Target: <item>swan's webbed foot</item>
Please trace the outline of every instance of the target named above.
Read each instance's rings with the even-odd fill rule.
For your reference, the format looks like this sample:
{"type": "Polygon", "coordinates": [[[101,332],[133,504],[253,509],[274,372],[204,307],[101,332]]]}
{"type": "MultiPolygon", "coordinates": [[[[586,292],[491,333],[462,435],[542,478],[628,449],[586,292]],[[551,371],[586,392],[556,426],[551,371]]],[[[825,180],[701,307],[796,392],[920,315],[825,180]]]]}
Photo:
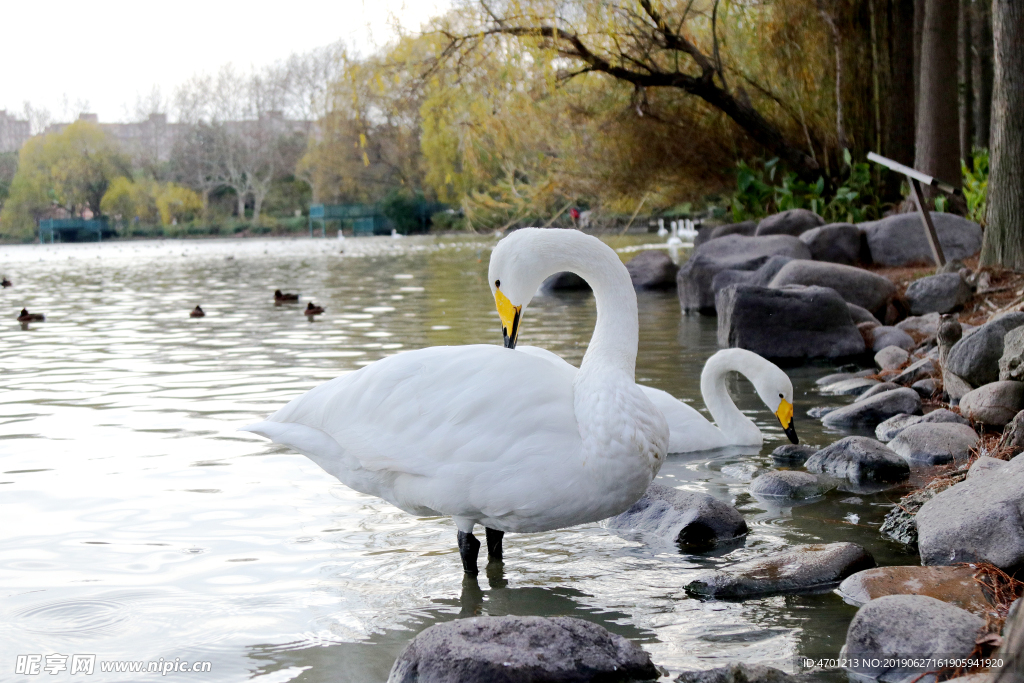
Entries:
{"type": "Polygon", "coordinates": [[[503,560],[502,542],[504,532],[488,528],[486,528],[486,541],[488,552],[488,556],[490,560],[503,560]]]}
{"type": "Polygon", "coordinates": [[[458,531],[457,535],[458,545],[465,574],[475,577],[478,573],[477,561],[481,544],[472,533],[458,531]]]}

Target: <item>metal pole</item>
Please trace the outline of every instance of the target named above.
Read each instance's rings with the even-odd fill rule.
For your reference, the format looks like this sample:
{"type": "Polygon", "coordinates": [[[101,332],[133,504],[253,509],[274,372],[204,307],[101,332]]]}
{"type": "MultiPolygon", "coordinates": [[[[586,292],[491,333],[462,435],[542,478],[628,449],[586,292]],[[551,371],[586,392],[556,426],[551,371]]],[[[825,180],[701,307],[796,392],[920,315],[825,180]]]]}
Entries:
{"type": "Polygon", "coordinates": [[[927,210],[920,183],[918,179],[907,175],[911,183],[914,196],[925,230],[937,268],[941,268],[946,263],[943,251],[931,218],[930,214],[927,210]]]}

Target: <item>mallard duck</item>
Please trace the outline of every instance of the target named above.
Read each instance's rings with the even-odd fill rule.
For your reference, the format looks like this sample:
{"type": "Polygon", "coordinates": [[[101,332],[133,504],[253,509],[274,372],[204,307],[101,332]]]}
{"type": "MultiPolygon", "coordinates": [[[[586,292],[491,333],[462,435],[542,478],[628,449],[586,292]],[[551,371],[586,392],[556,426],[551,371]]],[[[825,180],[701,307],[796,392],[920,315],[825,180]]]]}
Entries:
{"type": "Polygon", "coordinates": [[[204,317],[206,314],[198,304],[190,313],[190,317],[195,318],[204,317]]]}
{"type": "Polygon", "coordinates": [[[45,315],[40,313],[28,313],[27,308],[23,308],[20,313],[17,319],[18,321],[23,323],[34,322],[41,322],[45,321],[45,315]]]}

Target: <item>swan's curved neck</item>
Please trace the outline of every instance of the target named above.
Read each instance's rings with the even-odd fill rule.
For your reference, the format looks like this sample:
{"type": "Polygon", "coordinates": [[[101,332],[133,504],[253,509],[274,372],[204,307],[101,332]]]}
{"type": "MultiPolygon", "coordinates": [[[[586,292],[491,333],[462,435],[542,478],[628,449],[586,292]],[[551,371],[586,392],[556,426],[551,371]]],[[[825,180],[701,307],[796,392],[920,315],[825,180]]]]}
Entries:
{"type": "Polygon", "coordinates": [[[755,423],[737,408],[727,389],[726,380],[730,372],[738,372],[749,378],[755,370],[750,363],[746,352],[736,349],[717,352],[707,361],[701,375],[701,391],[705,403],[720,431],[727,435],[731,442],[742,443],[756,443],[761,441],[762,436],[755,423]]]}

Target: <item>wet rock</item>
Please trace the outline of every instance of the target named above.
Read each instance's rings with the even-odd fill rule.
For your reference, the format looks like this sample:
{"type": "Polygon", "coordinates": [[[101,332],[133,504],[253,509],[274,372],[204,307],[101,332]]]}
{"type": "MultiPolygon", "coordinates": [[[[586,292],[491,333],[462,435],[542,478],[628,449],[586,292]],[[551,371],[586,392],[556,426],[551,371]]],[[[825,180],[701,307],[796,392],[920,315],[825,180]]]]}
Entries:
{"type": "Polygon", "coordinates": [[[833,290],[821,287],[798,287],[770,288],[742,285],[733,285],[718,292],[718,341],[720,346],[744,348],[768,358],[782,358],[839,357],[859,354],[864,351],[863,339],[850,319],[849,312],[842,298],[833,290]]]}
{"type": "Polygon", "coordinates": [[[796,499],[811,498],[822,495],[835,486],[820,481],[816,476],[805,472],[786,470],[773,470],[760,475],[751,482],[750,491],[753,495],[781,498],[789,498],[796,499]]]}
{"type": "Polygon", "coordinates": [[[939,370],[933,358],[925,357],[913,363],[896,376],[891,379],[892,382],[906,386],[909,386],[920,380],[932,377],[938,374],[939,370]]]}
{"type": "Polygon", "coordinates": [[[880,350],[875,354],[874,359],[877,366],[883,370],[895,370],[899,368],[909,361],[910,355],[907,350],[899,346],[886,346],[880,350]]]}
{"type": "MultiPolygon", "coordinates": [[[[920,216],[916,212],[889,216],[877,221],[861,223],[857,226],[865,233],[871,257],[876,264],[889,266],[932,265],[934,261],[920,216]]],[[[932,212],[931,216],[946,260],[964,260],[980,251],[982,231],[978,224],[953,214],[932,212]]]]}
{"type": "Polygon", "coordinates": [[[996,381],[973,390],[961,397],[959,405],[962,414],[970,420],[997,427],[1003,427],[1013,419],[1024,407],[1024,382],[1010,381],[996,381]]]}
{"type": "Polygon", "coordinates": [[[858,227],[848,223],[835,223],[809,229],[798,236],[808,247],[814,260],[850,265],[854,265],[865,257],[870,258],[864,235],[858,227]]]}
{"type": "Polygon", "coordinates": [[[946,369],[976,387],[991,383],[999,380],[999,362],[1004,350],[1004,337],[1011,330],[1024,325],[1024,312],[1014,312],[987,323],[969,335],[963,337],[953,345],[949,352],[946,362],[946,369]]]}
{"type": "Polygon", "coordinates": [[[643,251],[626,263],[626,267],[635,288],[642,289],[670,289],[675,288],[678,268],[672,261],[669,255],[659,250],[650,249],[643,251]]]}
{"type": "Polygon", "coordinates": [[[866,400],[884,392],[901,388],[900,386],[891,382],[881,382],[870,388],[855,399],[855,402],[860,402],[866,400]]]}
{"type": "Polygon", "coordinates": [[[715,309],[715,293],[711,285],[715,275],[724,270],[756,270],[772,256],[780,255],[798,259],[810,259],[810,253],[806,246],[795,237],[787,235],[778,235],[759,237],[746,237],[734,234],[710,240],[694,250],[677,275],[677,284],[680,303],[683,310],[694,310],[709,313],[715,309]]]}
{"type": "Polygon", "coordinates": [[[885,392],[842,408],[830,413],[823,418],[823,425],[830,427],[873,427],[895,415],[903,413],[917,414],[921,413],[921,400],[917,392],[908,388],[901,388],[885,392]]]}
{"type": "Polygon", "coordinates": [[[899,659],[962,658],[972,653],[978,633],[984,626],[984,620],[958,607],[924,595],[888,595],[868,602],[858,610],[848,629],[846,641],[840,656],[858,660],[859,666],[850,668],[852,672],[886,681],[898,681],[910,675],[928,670],[931,666],[915,667],[899,666],[899,659]]]}
{"type": "Polygon", "coordinates": [[[875,430],[876,438],[880,441],[887,442],[893,439],[909,426],[921,423],[952,423],[964,425],[970,425],[969,420],[947,409],[939,409],[923,415],[901,414],[893,417],[878,425],[875,430]]]}
{"type": "Polygon", "coordinates": [[[859,325],[863,323],[871,323],[876,326],[880,326],[881,322],[868,310],[860,306],[848,302],[847,305],[852,319],[855,324],[859,325]]]}
{"type": "Polygon", "coordinates": [[[743,537],[748,530],[742,515],[732,506],[703,493],[675,489],[653,482],[643,497],[625,512],[609,519],[607,523],[608,528],[633,530],[653,534],[673,542],[688,550],[702,550],[743,537]]]}
{"type": "Polygon", "coordinates": [[[815,419],[820,419],[832,412],[840,408],[833,406],[816,406],[818,407],[813,407],[807,411],[807,415],[815,419]]]}
{"type": "Polygon", "coordinates": [[[798,236],[811,229],[824,225],[826,221],[814,212],[804,209],[790,209],[764,218],[759,222],[755,235],[761,236],[766,235],[787,235],[798,236]]]}
{"type": "Polygon", "coordinates": [[[919,423],[904,428],[887,446],[912,464],[935,465],[945,464],[950,462],[963,463],[969,459],[971,449],[977,445],[979,438],[976,432],[969,426],[955,423],[919,423]]]}
{"type": "Polygon", "coordinates": [[[637,645],[597,624],[570,617],[505,616],[462,619],[436,624],[420,632],[399,655],[390,672],[388,683],[524,683],[538,681],[570,683],[646,680],[658,678],[659,674],[646,652],[637,645]]]}
{"type": "Polygon", "coordinates": [[[922,505],[938,493],[937,488],[924,488],[913,492],[904,497],[887,513],[879,530],[882,535],[896,541],[916,548],[918,538],[916,515],[922,505]]]}
{"type": "Polygon", "coordinates": [[[874,374],[874,370],[869,369],[852,372],[842,372],[829,374],[815,380],[815,384],[819,386],[833,384],[840,381],[849,379],[862,378],[874,374]]]}
{"type": "Polygon", "coordinates": [[[979,584],[974,579],[974,570],[964,566],[923,567],[919,566],[890,566],[868,569],[849,576],[840,585],[836,591],[847,603],[857,606],[887,595],[923,595],[937,599],[980,616],[992,608],[979,584]]]}
{"type": "Polygon", "coordinates": [[[1010,331],[1004,336],[1003,345],[1003,353],[999,360],[999,379],[1021,381],[1024,377],[1024,339],[1024,326],[1010,331]]]}
{"type": "Polygon", "coordinates": [[[913,389],[920,395],[922,399],[928,399],[935,395],[939,388],[938,382],[931,378],[926,378],[913,383],[910,387],[913,389]]]}
{"type": "Polygon", "coordinates": [[[716,294],[721,289],[733,284],[744,284],[766,286],[784,265],[793,260],[790,256],[772,256],[754,271],[734,270],[723,270],[716,274],[712,281],[712,289],[716,294]]]}
{"type": "Polygon", "coordinates": [[[918,344],[923,344],[928,342],[936,337],[940,323],[941,317],[939,313],[930,313],[923,315],[909,317],[902,321],[896,324],[896,327],[911,335],[918,344]]]}
{"type": "Polygon", "coordinates": [[[846,379],[821,387],[822,392],[838,395],[861,395],[881,383],[877,380],[865,378],[853,378],[851,379],[846,379]]]}
{"type": "Polygon", "coordinates": [[[1007,462],[988,456],[981,456],[970,466],[968,473],[968,477],[974,476],[983,472],[984,472],[1001,467],[1007,462]]]}
{"type": "Polygon", "coordinates": [[[1020,411],[1005,427],[998,447],[1007,451],[1008,457],[1012,458],[1024,451],[1024,411],[1020,411]]]}
{"type": "Polygon", "coordinates": [[[727,598],[740,598],[787,593],[815,591],[834,585],[850,574],[875,566],[874,558],[862,547],[852,543],[842,543],[803,545],[768,557],[734,565],[727,570],[709,570],[701,572],[685,587],[686,593],[697,596],[720,599],[727,598]]]}
{"type": "Polygon", "coordinates": [[[583,278],[576,274],[571,272],[566,271],[552,275],[545,279],[540,288],[542,292],[571,291],[588,291],[591,289],[589,285],[583,278]]]}
{"type": "Polygon", "coordinates": [[[675,679],[675,683],[798,683],[799,679],[780,670],[760,664],[747,664],[736,662],[723,667],[700,671],[684,671],[675,679]]]}
{"type": "Polygon", "coordinates": [[[893,346],[909,351],[915,347],[916,343],[912,337],[907,333],[895,327],[889,326],[882,326],[874,328],[871,332],[870,343],[872,351],[878,352],[888,347],[893,346]]]}
{"type": "Polygon", "coordinates": [[[1001,467],[977,473],[962,482],[946,489],[925,503],[917,513],[918,544],[922,565],[942,565],[966,562],[989,562],[1006,571],[1011,571],[1024,565],[1024,458],[1015,458],[1001,467]]]}
{"type": "Polygon", "coordinates": [[[851,266],[825,262],[799,260],[788,263],[778,272],[769,284],[770,287],[779,288],[789,285],[819,286],[833,288],[846,301],[862,307],[870,312],[877,318],[885,316],[886,306],[896,292],[896,287],[890,280],[872,272],[851,266]]]}
{"type": "Polygon", "coordinates": [[[922,315],[930,313],[948,313],[961,308],[972,298],[973,293],[970,287],[958,273],[945,273],[922,278],[911,283],[908,287],[905,295],[910,304],[911,314],[916,315],[922,315]]]}
{"type": "Polygon", "coordinates": [[[829,446],[818,451],[806,461],[805,466],[809,472],[829,474],[856,483],[874,482],[887,483],[902,481],[909,477],[909,467],[904,459],[883,444],[867,437],[851,436],[842,439],[829,446]]]}
{"type": "Polygon", "coordinates": [[[771,454],[771,456],[776,464],[784,466],[800,466],[812,455],[818,450],[816,447],[803,444],[786,444],[776,448],[771,454]]]}

